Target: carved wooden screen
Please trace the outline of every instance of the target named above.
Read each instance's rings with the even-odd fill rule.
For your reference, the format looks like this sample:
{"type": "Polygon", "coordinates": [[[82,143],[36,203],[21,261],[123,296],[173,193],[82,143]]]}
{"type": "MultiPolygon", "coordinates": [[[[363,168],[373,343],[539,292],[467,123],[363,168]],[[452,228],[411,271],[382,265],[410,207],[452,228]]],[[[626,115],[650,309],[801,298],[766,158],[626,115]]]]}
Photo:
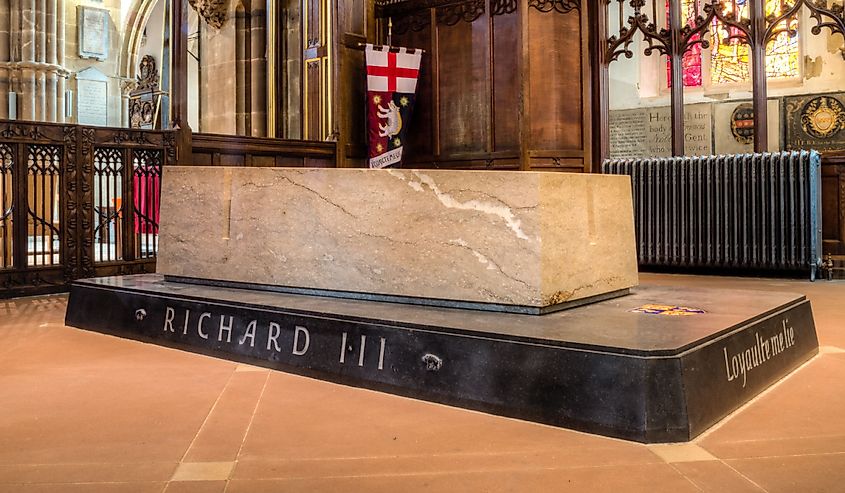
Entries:
{"type": "Polygon", "coordinates": [[[14,264],[13,222],[14,186],[14,150],[12,146],[4,143],[0,143],[0,269],[4,269],[11,268],[14,264]]]}
{"type": "Polygon", "coordinates": [[[61,264],[60,242],[62,232],[61,209],[62,200],[61,193],[62,158],[63,148],[59,145],[37,144],[26,145],[27,173],[27,208],[26,212],[28,229],[27,246],[27,266],[52,266],[61,264]]]}

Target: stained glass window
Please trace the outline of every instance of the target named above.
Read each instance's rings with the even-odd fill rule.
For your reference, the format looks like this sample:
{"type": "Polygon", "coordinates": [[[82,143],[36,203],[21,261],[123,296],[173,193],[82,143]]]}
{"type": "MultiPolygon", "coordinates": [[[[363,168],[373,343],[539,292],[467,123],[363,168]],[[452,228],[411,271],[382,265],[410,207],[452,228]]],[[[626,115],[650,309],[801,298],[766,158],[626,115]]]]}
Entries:
{"type": "MultiPolygon", "coordinates": [[[[710,80],[712,84],[719,84],[745,82],[751,79],[749,64],[749,46],[736,39],[730,39],[740,33],[715,19],[712,27],[710,80]]],[[[766,48],[766,62],[767,78],[772,79],[793,78],[799,76],[798,55],[799,57],[798,35],[791,36],[786,32],[781,32],[766,48]]],[[[734,3],[725,2],[726,12],[734,8],[738,18],[750,18],[750,9],[749,0],[734,0],[734,3]]],[[[766,0],[765,11],[766,16],[782,14],[790,6],[781,0],[766,0]]],[[[783,21],[782,29],[789,28],[797,31],[798,23],[796,18],[783,21]]]]}
{"type": "MultiPolygon", "coordinates": [[[[685,87],[696,87],[702,85],[702,50],[700,44],[695,44],[689,51],[685,53],[682,61],[683,83],[685,87]]],[[[697,14],[696,7],[698,2],[695,0],[681,0],[682,23],[692,25],[697,14]]],[[[667,62],[667,76],[669,88],[671,86],[671,62],[667,62]]],[[[667,0],[666,4],[667,20],[667,24],[669,21],[669,0],[667,0]]],[[[700,35],[696,34],[691,40],[696,40],[700,39],[700,35]]]]}

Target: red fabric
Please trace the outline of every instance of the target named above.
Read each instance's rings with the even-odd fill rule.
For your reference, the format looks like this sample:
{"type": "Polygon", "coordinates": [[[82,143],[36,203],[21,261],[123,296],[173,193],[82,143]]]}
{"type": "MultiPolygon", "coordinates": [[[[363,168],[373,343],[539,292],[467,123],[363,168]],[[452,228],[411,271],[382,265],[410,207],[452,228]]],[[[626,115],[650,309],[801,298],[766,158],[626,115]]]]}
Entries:
{"type": "Polygon", "coordinates": [[[380,135],[379,124],[381,120],[378,117],[378,108],[379,104],[387,107],[388,101],[392,101],[393,93],[389,93],[370,91],[368,95],[367,114],[368,112],[368,129],[369,157],[373,158],[385,153],[389,150],[389,137],[380,135]],[[376,99],[382,103],[375,103],[375,97],[376,99]]]}
{"type": "Polygon", "coordinates": [[[151,173],[147,174],[135,174],[134,179],[135,231],[135,233],[147,234],[146,233],[158,234],[159,217],[160,181],[160,177],[156,174],[151,173]],[[152,219],[153,223],[147,222],[152,219]]]}

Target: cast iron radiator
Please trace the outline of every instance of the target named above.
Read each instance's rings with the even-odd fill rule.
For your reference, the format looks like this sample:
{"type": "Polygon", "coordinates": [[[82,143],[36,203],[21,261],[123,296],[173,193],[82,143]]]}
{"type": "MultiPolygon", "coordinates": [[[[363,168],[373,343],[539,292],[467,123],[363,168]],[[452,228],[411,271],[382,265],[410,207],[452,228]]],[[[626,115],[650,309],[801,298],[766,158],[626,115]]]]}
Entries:
{"type": "Polygon", "coordinates": [[[645,266],[730,268],[788,270],[809,270],[812,281],[821,262],[820,155],[813,151],[666,158],[606,160],[601,167],[604,173],[629,175],[632,181],[635,223],[639,265],[645,266]]]}

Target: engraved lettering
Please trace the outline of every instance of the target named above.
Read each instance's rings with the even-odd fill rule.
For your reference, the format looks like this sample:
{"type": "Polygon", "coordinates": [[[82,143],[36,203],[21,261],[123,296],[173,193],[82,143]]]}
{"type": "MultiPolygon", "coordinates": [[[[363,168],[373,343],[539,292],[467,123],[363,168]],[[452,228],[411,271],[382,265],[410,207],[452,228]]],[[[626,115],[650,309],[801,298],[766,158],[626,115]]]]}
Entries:
{"type": "Polygon", "coordinates": [[[185,313],[185,317],[183,327],[183,335],[187,335],[188,329],[188,324],[189,320],[190,310],[186,310],[185,313]]]}
{"type": "Polygon", "coordinates": [[[227,334],[226,341],[227,343],[231,342],[231,336],[234,316],[229,316],[229,321],[228,326],[224,325],[224,317],[222,314],[220,317],[220,322],[218,336],[218,342],[222,342],[223,338],[223,332],[225,331],[227,334]]]}
{"type": "Polygon", "coordinates": [[[281,348],[279,344],[278,340],[281,330],[280,325],[274,322],[270,322],[269,325],[267,346],[267,350],[271,350],[271,345],[274,347],[276,352],[281,352],[281,348]]]}
{"type": "Polygon", "coordinates": [[[727,378],[728,381],[732,381],[736,377],[736,373],[731,371],[731,368],[730,368],[728,359],[727,348],[723,348],[727,378]]]}
{"type": "Polygon", "coordinates": [[[307,328],[300,326],[296,326],[295,329],[292,354],[299,356],[306,354],[308,350],[310,343],[310,334],[307,328]],[[304,335],[304,346],[300,349],[298,348],[300,336],[301,334],[304,335]]]}
{"type": "Polygon", "coordinates": [[[166,309],[166,313],[163,330],[166,331],[175,332],[172,325],[172,322],[175,317],[175,310],[167,305],[166,309]]]}
{"type": "Polygon", "coordinates": [[[207,312],[203,312],[200,316],[198,320],[197,327],[197,332],[202,339],[208,339],[208,333],[203,331],[203,320],[206,318],[211,318],[211,313],[207,312]]]}
{"type": "Polygon", "coordinates": [[[363,366],[364,360],[365,349],[366,341],[366,337],[365,335],[361,335],[361,343],[359,351],[359,356],[358,365],[359,367],[363,366]]]}
{"type": "Polygon", "coordinates": [[[741,377],[742,387],[746,387],[749,373],[756,368],[795,345],[795,332],[788,319],[783,319],[779,332],[767,338],[761,337],[759,333],[755,333],[755,340],[753,345],[745,348],[733,355],[729,355],[727,347],[723,347],[723,355],[725,363],[726,377],[729,382],[741,377]]]}
{"type": "Polygon", "coordinates": [[[248,325],[246,331],[243,336],[239,339],[238,344],[242,346],[248,337],[250,340],[250,347],[254,347],[255,338],[255,334],[257,326],[257,320],[252,320],[248,325]]]}
{"type": "Polygon", "coordinates": [[[347,349],[347,336],[348,338],[347,332],[343,332],[342,337],[341,346],[340,357],[339,361],[341,364],[345,363],[345,356],[347,349]]]}

